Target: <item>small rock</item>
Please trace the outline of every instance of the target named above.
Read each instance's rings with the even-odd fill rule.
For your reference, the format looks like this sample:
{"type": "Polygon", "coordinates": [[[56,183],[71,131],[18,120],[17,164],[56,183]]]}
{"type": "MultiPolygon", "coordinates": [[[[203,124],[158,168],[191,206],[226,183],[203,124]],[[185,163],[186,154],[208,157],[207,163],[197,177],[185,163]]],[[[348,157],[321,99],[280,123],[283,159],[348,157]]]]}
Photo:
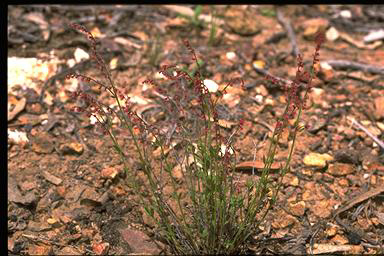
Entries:
{"type": "Polygon", "coordinates": [[[259,94],[255,96],[254,99],[257,103],[261,105],[263,102],[263,96],[259,94]]]}
{"type": "Polygon", "coordinates": [[[9,142],[19,145],[21,145],[21,147],[24,147],[29,141],[29,140],[26,133],[25,132],[21,132],[17,130],[11,131],[13,130],[8,129],[8,136],[9,142]]]}
{"type": "Polygon", "coordinates": [[[80,204],[82,205],[91,206],[91,207],[100,206],[102,203],[100,201],[101,196],[98,194],[94,188],[89,187],[85,189],[81,195],[82,199],[80,200],[80,204]]]}
{"type": "Polygon", "coordinates": [[[204,84],[207,88],[209,92],[213,93],[217,92],[217,91],[219,87],[219,85],[215,82],[213,80],[205,79],[203,82],[204,84]]]}
{"type": "Polygon", "coordinates": [[[36,188],[37,185],[35,181],[24,181],[20,186],[21,190],[24,191],[28,191],[33,189],[36,188]]]}
{"type": "Polygon", "coordinates": [[[320,167],[324,167],[327,165],[327,161],[329,161],[333,160],[333,158],[332,156],[328,154],[311,153],[305,156],[303,161],[305,165],[309,166],[320,167]]]}
{"type": "Polygon", "coordinates": [[[45,179],[50,182],[56,185],[58,185],[62,183],[62,179],[59,178],[53,175],[46,171],[43,171],[42,173],[45,179]]]}
{"type": "Polygon", "coordinates": [[[328,29],[325,35],[327,40],[332,42],[338,39],[340,35],[339,36],[339,32],[335,29],[337,28],[332,27],[328,29]]]}
{"type": "Polygon", "coordinates": [[[106,255],[108,253],[109,247],[110,246],[109,243],[105,242],[106,243],[94,243],[92,244],[92,248],[93,252],[97,255],[106,255]]]}
{"type": "Polygon", "coordinates": [[[295,176],[290,173],[287,173],[283,178],[282,182],[283,182],[284,185],[288,185],[293,186],[295,187],[299,185],[299,179],[295,176]]]}
{"type": "Polygon", "coordinates": [[[8,200],[12,202],[18,203],[29,206],[32,205],[36,205],[38,201],[38,199],[33,190],[28,192],[24,195],[22,195],[21,191],[20,191],[16,182],[13,178],[9,177],[8,178],[8,187],[7,185],[8,191],[8,200]]]}
{"type": "Polygon", "coordinates": [[[32,147],[31,145],[32,150],[38,153],[48,154],[52,152],[54,148],[54,146],[51,139],[49,134],[45,132],[43,132],[32,138],[32,147]]]}
{"type": "Polygon", "coordinates": [[[343,176],[354,173],[355,169],[355,167],[354,166],[350,164],[338,163],[333,163],[335,164],[330,164],[328,170],[329,173],[335,176],[343,176]]]}
{"type": "Polygon", "coordinates": [[[59,220],[58,220],[54,218],[48,218],[47,221],[48,224],[55,228],[57,228],[61,226],[59,220]]]}
{"type": "Polygon", "coordinates": [[[60,197],[65,198],[66,192],[66,188],[63,186],[58,186],[56,189],[57,192],[59,196],[62,196],[60,197]]]}
{"type": "Polygon", "coordinates": [[[143,232],[138,230],[135,230],[128,228],[125,229],[119,230],[125,242],[127,242],[130,247],[131,248],[133,253],[141,253],[155,255],[153,254],[158,255],[161,251],[153,241],[143,232]]]}
{"type": "Polygon", "coordinates": [[[349,163],[358,165],[361,161],[361,157],[359,151],[352,149],[340,149],[336,151],[335,150],[334,157],[335,161],[342,163],[349,163]]]}
{"type": "Polygon", "coordinates": [[[257,69],[264,69],[266,65],[266,63],[262,60],[254,60],[252,63],[253,67],[257,69]]]}
{"type": "Polygon", "coordinates": [[[267,97],[265,101],[265,105],[269,105],[273,107],[274,105],[275,107],[275,101],[271,98],[267,97]]]}
{"type": "Polygon", "coordinates": [[[320,69],[319,76],[323,81],[327,82],[331,81],[334,77],[335,76],[333,68],[326,62],[320,62],[320,69]]]}
{"type": "Polygon", "coordinates": [[[47,231],[51,229],[51,226],[45,223],[37,222],[33,221],[29,221],[28,226],[28,230],[35,232],[38,232],[47,231]]]}
{"type": "Polygon", "coordinates": [[[376,124],[379,129],[383,132],[384,132],[384,123],[380,122],[377,122],[376,124]]]}
{"type": "Polygon", "coordinates": [[[338,230],[338,227],[335,225],[331,225],[331,226],[327,228],[325,232],[327,236],[328,237],[332,237],[336,235],[338,230]]]}
{"type": "Polygon", "coordinates": [[[74,53],[74,57],[77,63],[81,62],[84,59],[89,59],[89,54],[82,49],[80,48],[76,48],[76,49],[74,53]]]}
{"type": "Polygon", "coordinates": [[[315,104],[320,105],[324,100],[324,93],[325,93],[324,89],[314,87],[316,88],[312,88],[309,92],[309,96],[313,101],[315,104]]]}
{"type": "Polygon", "coordinates": [[[164,75],[162,74],[164,73],[156,72],[154,76],[154,78],[158,80],[161,79],[165,79],[168,78],[164,75]]]}
{"type": "Polygon", "coordinates": [[[109,179],[114,179],[117,175],[119,172],[116,168],[112,167],[106,167],[108,168],[104,168],[101,172],[101,174],[102,178],[109,179]]]}
{"type": "Polygon", "coordinates": [[[318,217],[323,218],[327,218],[331,215],[332,211],[331,213],[332,208],[329,204],[328,200],[319,200],[321,201],[317,201],[310,207],[314,214],[315,215],[318,217]]]}
{"type": "Polygon", "coordinates": [[[384,96],[380,96],[380,97],[375,98],[374,102],[375,106],[374,117],[375,115],[376,120],[380,120],[380,119],[384,118],[384,96]]]}
{"type": "Polygon", "coordinates": [[[341,17],[348,19],[349,19],[353,16],[352,15],[351,11],[347,10],[341,10],[343,11],[339,11],[341,12],[339,13],[341,17]]]}
{"type": "Polygon", "coordinates": [[[259,85],[261,86],[256,87],[256,93],[260,94],[265,97],[268,95],[268,91],[264,85],[259,85]]]}
{"type": "Polygon", "coordinates": [[[336,234],[331,240],[335,243],[339,245],[349,244],[347,243],[349,243],[348,239],[343,236],[342,236],[338,234],[336,234]]]}
{"type": "Polygon", "coordinates": [[[289,207],[290,210],[292,214],[296,215],[297,216],[303,216],[305,211],[306,205],[304,201],[302,201],[295,203],[291,203],[289,207]]]}
{"type": "Polygon", "coordinates": [[[376,30],[372,31],[367,35],[363,39],[365,43],[370,43],[376,41],[376,40],[380,40],[384,39],[384,29],[379,29],[381,30],[376,30]]]}
{"type": "Polygon", "coordinates": [[[236,53],[234,52],[227,52],[226,54],[226,58],[229,60],[234,61],[237,59],[236,53]]]}
{"type": "Polygon", "coordinates": [[[349,182],[348,179],[342,179],[338,181],[338,184],[343,187],[348,187],[349,186],[349,182]]]}
{"type": "Polygon", "coordinates": [[[81,155],[83,153],[84,149],[82,144],[80,143],[70,143],[68,144],[64,144],[60,146],[60,151],[64,154],[71,155],[78,154],[76,155],[81,155]]]}

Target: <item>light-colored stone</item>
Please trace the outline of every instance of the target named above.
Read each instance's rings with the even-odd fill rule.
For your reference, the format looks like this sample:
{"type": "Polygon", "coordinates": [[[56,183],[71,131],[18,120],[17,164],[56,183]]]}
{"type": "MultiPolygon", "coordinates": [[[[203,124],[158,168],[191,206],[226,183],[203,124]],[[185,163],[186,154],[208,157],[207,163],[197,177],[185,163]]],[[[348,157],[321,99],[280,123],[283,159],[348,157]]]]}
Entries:
{"type": "Polygon", "coordinates": [[[235,52],[227,52],[226,54],[226,58],[229,60],[233,61],[237,59],[237,56],[235,52]]]}
{"type": "Polygon", "coordinates": [[[323,167],[325,167],[327,161],[332,161],[333,159],[332,155],[327,154],[311,153],[305,156],[303,161],[306,166],[323,167]]]}
{"type": "Polygon", "coordinates": [[[376,124],[379,129],[383,132],[384,132],[384,123],[380,122],[377,122],[376,124]]]}
{"type": "Polygon", "coordinates": [[[217,91],[219,87],[219,85],[214,81],[209,79],[205,79],[203,82],[204,84],[207,88],[209,92],[213,93],[217,92],[217,91]]]}
{"type": "Polygon", "coordinates": [[[337,28],[331,27],[327,30],[327,31],[325,35],[326,35],[327,40],[332,42],[338,39],[339,35],[339,32],[335,29],[337,28]]]}
{"type": "Polygon", "coordinates": [[[320,70],[319,75],[321,79],[327,82],[331,81],[334,78],[335,74],[333,68],[326,62],[320,62],[320,70]]]}
{"type": "Polygon", "coordinates": [[[336,235],[338,230],[338,227],[335,225],[331,225],[331,226],[327,228],[325,232],[327,236],[328,237],[332,237],[336,235]]]}

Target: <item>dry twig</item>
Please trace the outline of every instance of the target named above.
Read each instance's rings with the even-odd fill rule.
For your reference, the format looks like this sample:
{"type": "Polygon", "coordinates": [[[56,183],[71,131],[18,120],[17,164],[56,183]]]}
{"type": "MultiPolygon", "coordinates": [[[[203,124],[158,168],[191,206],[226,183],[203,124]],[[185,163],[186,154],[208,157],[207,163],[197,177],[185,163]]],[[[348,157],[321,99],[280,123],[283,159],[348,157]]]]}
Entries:
{"type": "Polygon", "coordinates": [[[378,74],[384,74],[384,68],[382,67],[355,62],[346,60],[328,60],[327,63],[333,67],[331,68],[343,70],[349,69],[354,70],[358,70],[369,73],[378,74]]]}
{"type": "Polygon", "coordinates": [[[286,20],[281,11],[277,6],[276,9],[277,19],[280,24],[286,31],[291,43],[292,48],[291,50],[291,54],[295,57],[297,57],[300,53],[297,43],[294,31],[291,24],[288,20],[286,20]]]}
{"type": "Polygon", "coordinates": [[[353,118],[349,117],[346,118],[352,122],[352,125],[356,125],[357,127],[363,131],[372,139],[381,147],[384,149],[384,142],[379,139],[371,133],[363,126],[359,123],[353,118]]]}

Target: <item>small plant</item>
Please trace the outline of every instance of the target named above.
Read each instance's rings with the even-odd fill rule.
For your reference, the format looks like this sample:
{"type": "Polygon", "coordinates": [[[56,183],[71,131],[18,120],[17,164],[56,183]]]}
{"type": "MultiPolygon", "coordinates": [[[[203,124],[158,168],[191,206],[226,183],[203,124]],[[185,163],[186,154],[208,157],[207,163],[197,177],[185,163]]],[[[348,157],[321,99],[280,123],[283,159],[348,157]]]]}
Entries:
{"type": "Polygon", "coordinates": [[[217,17],[215,9],[212,5],[211,8],[211,15],[212,15],[211,19],[210,24],[199,18],[202,12],[202,7],[201,5],[197,5],[194,10],[194,15],[192,16],[185,15],[183,14],[179,14],[179,16],[184,18],[189,21],[189,26],[194,29],[198,34],[204,27],[209,25],[210,28],[209,33],[208,45],[212,46],[216,44],[217,44],[217,36],[216,38],[217,32],[217,17]]]}
{"type": "Polygon", "coordinates": [[[190,22],[192,28],[193,27],[197,29],[198,31],[203,28],[204,23],[203,21],[199,19],[200,14],[201,16],[202,10],[202,5],[197,5],[194,10],[194,14],[192,17],[188,15],[182,14],[180,14],[178,15],[184,18],[190,22]]]}
{"type": "Polygon", "coordinates": [[[123,161],[128,183],[139,199],[139,203],[144,207],[146,214],[152,218],[156,224],[156,232],[170,247],[175,254],[233,254],[245,252],[248,239],[260,224],[276,201],[277,194],[282,184],[281,180],[289,168],[297,133],[301,129],[299,123],[302,112],[306,107],[307,94],[311,87],[312,80],[317,75],[314,67],[318,59],[320,46],[324,38],[319,35],[311,72],[304,71],[302,57],[298,56],[298,67],[295,80],[289,85],[280,83],[271,77],[266,78],[286,89],[287,103],[283,116],[278,118],[267,155],[264,159],[265,165],[259,180],[252,176],[248,179],[244,190],[238,185],[235,176],[236,150],[233,146],[234,138],[245,123],[241,120],[229,136],[225,136],[218,123],[219,118],[218,103],[228,87],[245,84],[241,78],[236,78],[228,82],[224,88],[216,93],[210,92],[203,82],[205,78],[195,51],[186,39],[183,42],[197,68],[194,72],[188,72],[175,65],[162,66],[160,71],[170,83],[159,85],[150,79],[143,81],[155,91],[162,108],[167,118],[161,123],[152,123],[133,110],[133,106],[126,92],[121,91],[115,83],[107,66],[97,51],[95,38],[84,26],[71,24],[72,28],[86,35],[91,45],[91,54],[98,66],[105,80],[103,82],[81,74],[70,74],[67,78],[76,78],[88,83],[93,83],[108,91],[116,101],[117,107],[111,108],[82,91],[76,91],[73,96],[83,98],[89,106],[82,108],[77,107],[72,110],[93,116],[98,120],[98,124],[112,140],[118,153],[123,161]],[[278,181],[274,186],[269,174],[282,132],[288,125],[288,120],[296,118],[293,130],[293,141],[285,165],[281,167],[278,181]],[[112,121],[114,117],[118,118],[122,127],[129,130],[145,179],[141,178],[134,168],[128,165],[127,154],[119,143],[112,121]],[[298,92],[299,81],[304,77],[308,79],[304,98],[300,99],[298,92]],[[179,167],[183,175],[176,177],[175,171],[179,167]],[[171,144],[171,137],[176,140],[178,144],[171,144]],[[159,152],[159,157],[155,156],[154,152],[159,152]]]}
{"type": "Polygon", "coordinates": [[[211,6],[211,16],[210,31],[208,44],[212,46],[215,45],[216,45],[217,41],[217,36],[216,38],[217,32],[217,16],[216,11],[214,7],[215,6],[211,6]]]}

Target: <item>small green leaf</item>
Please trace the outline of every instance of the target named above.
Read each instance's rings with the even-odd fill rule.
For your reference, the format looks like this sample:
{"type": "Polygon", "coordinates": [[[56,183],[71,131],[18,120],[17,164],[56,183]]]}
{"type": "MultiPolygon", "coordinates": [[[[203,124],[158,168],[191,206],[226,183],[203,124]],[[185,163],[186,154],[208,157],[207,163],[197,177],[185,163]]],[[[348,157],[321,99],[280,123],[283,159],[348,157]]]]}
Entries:
{"type": "Polygon", "coordinates": [[[202,5],[197,5],[194,11],[194,17],[196,21],[202,12],[202,5]]]}

